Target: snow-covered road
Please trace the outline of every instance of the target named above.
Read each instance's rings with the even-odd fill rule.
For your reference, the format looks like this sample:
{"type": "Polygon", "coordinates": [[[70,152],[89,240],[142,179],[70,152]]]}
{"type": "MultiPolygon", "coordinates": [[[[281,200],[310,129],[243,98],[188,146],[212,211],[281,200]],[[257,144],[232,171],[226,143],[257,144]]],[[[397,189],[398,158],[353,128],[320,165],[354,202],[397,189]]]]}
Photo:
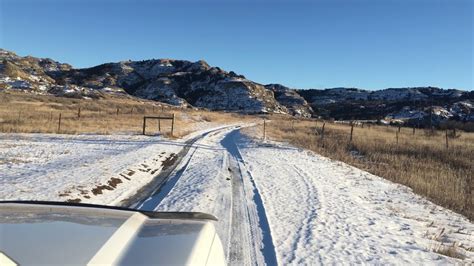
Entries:
{"type": "Polygon", "coordinates": [[[460,262],[460,260],[434,252],[441,249],[440,245],[456,247],[457,252],[465,256],[464,262],[473,260],[474,226],[466,218],[436,205],[416,195],[409,189],[340,162],[333,161],[310,152],[279,143],[259,142],[242,136],[237,128],[227,128],[210,134],[199,140],[176,171],[166,188],[149,199],[150,204],[144,204],[142,208],[160,211],[200,211],[214,214],[219,218],[218,231],[224,243],[228,243],[227,257],[230,263],[235,265],[250,264],[336,264],[359,263],[382,264],[439,264],[460,262]]]}
{"type": "Polygon", "coordinates": [[[342,264],[425,264],[468,263],[474,260],[474,225],[462,216],[431,203],[404,187],[350,166],[286,144],[255,140],[241,135],[238,126],[226,126],[197,133],[184,140],[172,141],[136,136],[63,136],[26,134],[21,137],[3,135],[0,144],[1,159],[7,161],[0,164],[0,199],[24,199],[65,200],[57,191],[69,192],[71,198],[78,197],[85,202],[118,204],[156,176],[180,151],[183,156],[173,167],[165,183],[148,198],[137,202],[137,207],[148,210],[167,211],[195,211],[213,214],[219,219],[216,226],[231,265],[342,264]],[[93,195],[90,190],[108,182],[112,176],[122,180],[113,190],[103,189],[103,194],[93,195]],[[464,261],[435,252],[443,249],[442,245],[449,246],[465,257],[464,261]],[[195,142],[182,154],[185,141],[195,137],[195,142]]]}
{"type": "Polygon", "coordinates": [[[230,263],[236,265],[248,265],[252,263],[274,265],[276,261],[275,251],[272,242],[269,227],[261,200],[255,186],[249,178],[248,173],[243,167],[243,161],[239,153],[233,137],[237,132],[235,127],[229,127],[208,134],[197,141],[162,189],[152,196],[139,207],[145,210],[168,211],[174,210],[183,211],[199,211],[215,214],[219,219],[217,229],[221,239],[227,248],[227,256],[230,263]]]}
{"type": "Polygon", "coordinates": [[[444,241],[443,245],[458,245],[457,250],[471,261],[474,257],[474,225],[462,216],[431,203],[421,197],[416,195],[409,188],[391,182],[340,162],[333,161],[308,151],[298,149],[282,144],[264,145],[241,137],[238,142],[243,157],[256,182],[265,206],[279,263],[284,264],[411,264],[435,264],[454,263],[456,259],[443,256],[433,251],[444,241]]]}

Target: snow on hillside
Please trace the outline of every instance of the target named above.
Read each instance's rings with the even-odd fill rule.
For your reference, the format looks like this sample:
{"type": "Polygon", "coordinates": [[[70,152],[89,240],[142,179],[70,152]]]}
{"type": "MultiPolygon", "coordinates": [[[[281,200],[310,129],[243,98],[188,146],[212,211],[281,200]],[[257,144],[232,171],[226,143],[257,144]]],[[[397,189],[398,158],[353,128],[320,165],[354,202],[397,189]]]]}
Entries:
{"type": "Polygon", "coordinates": [[[403,107],[402,109],[397,112],[391,113],[386,116],[385,120],[394,122],[395,121],[401,123],[419,121],[423,120],[432,119],[433,124],[437,124],[441,121],[446,121],[455,117],[460,120],[465,122],[474,121],[473,117],[474,113],[474,109],[472,103],[469,101],[460,101],[452,104],[451,107],[433,106],[427,107],[422,110],[415,109],[408,106],[403,107]],[[431,117],[429,116],[431,111],[431,117]]]}
{"type": "Polygon", "coordinates": [[[28,89],[32,87],[32,86],[29,82],[18,77],[14,79],[9,77],[0,77],[0,83],[5,84],[5,89],[28,89]]]}
{"type": "Polygon", "coordinates": [[[314,104],[323,105],[332,103],[349,101],[353,100],[360,101],[413,101],[427,100],[431,97],[441,98],[439,97],[458,98],[467,93],[465,92],[457,90],[447,90],[431,87],[415,87],[413,88],[391,88],[372,91],[354,88],[336,88],[321,90],[312,90],[315,94],[311,100],[314,104]]]}
{"type": "Polygon", "coordinates": [[[374,100],[386,100],[390,101],[401,100],[405,99],[413,101],[428,98],[429,97],[418,90],[411,88],[401,89],[395,88],[391,88],[383,90],[375,91],[368,93],[368,97],[374,100]]]}
{"type": "Polygon", "coordinates": [[[473,101],[473,93],[454,89],[447,90],[435,87],[421,87],[391,88],[373,91],[355,88],[344,88],[296,90],[277,84],[262,85],[232,71],[226,71],[218,67],[212,67],[202,60],[194,62],[184,60],[166,59],[154,59],[139,61],[122,61],[114,63],[106,63],[85,69],[74,69],[70,65],[57,62],[51,59],[36,58],[29,56],[22,57],[8,51],[0,49],[0,90],[15,89],[26,93],[47,94],[63,97],[86,98],[99,98],[111,94],[118,96],[130,95],[140,98],[158,101],[181,107],[191,106],[213,110],[221,110],[245,113],[269,113],[288,114],[299,117],[319,116],[341,120],[355,119],[359,120],[376,119],[401,112],[404,106],[408,106],[417,111],[427,111],[422,109],[432,105],[441,106],[453,115],[449,118],[459,121],[473,121],[473,108],[457,108],[455,102],[473,101]]]}
{"type": "Polygon", "coordinates": [[[0,89],[5,90],[18,88],[25,92],[47,94],[64,97],[86,98],[101,97],[104,93],[123,94],[127,93],[140,98],[155,100],[178,106],[186,106],[190,104],[194,106],[216,110],[227,110],[251,113],[270,112],[287,112],[274,98],[272,92],[267,90],[261,85],[231,71],[227,72],[217,67],[211,67],[204,61],[191,62],[185,60],[163,59],[155,59],[139,61],[123,61],[116,63],[107,63],[84,69],[74,69],[69,65],[61,64],[50,59],[18,56],[12,52],[0,50],[0,89]],[[17,79],[14,83],[4,78],[17,79]]]}
{"type": "Polygon", "coordinates": [[[387,115],[386,119],[394,119],[398,120],[398,119],[402,120],[415,119],[423,119],[423,118],[428,115],[425,112],[416,110],[411,110],[410,108],[406,107],[400,111],[396,113],[387,115]]]}

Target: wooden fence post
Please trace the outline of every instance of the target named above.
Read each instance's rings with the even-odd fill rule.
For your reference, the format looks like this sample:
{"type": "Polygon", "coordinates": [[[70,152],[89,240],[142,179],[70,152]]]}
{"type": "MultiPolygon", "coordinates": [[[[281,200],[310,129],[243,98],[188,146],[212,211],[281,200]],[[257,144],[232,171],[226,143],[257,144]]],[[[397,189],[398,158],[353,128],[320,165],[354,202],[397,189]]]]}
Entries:
{"type": "Polygon", "coordinates": [[[399,142],[399,131],[396,131],[396,143],[398,146],[399,142]]]}
{"type": "Polygon", "coordinates": [[[411,134],[415,135],[415,126],[413,126],[413,133],[411,134]]]}
{"type": "Polygon", "coordinates": [[[445,134],[446,144],[446,148],[449,148],[448,137],[448,130],[445,130],[445,134]]]}
{"type": "Polygon", "coordinates": [[[116,114],[118,117],[119,113],[119,108],[117,108],[116,110],[116,114]]]}
{"type": "Polygon", "coordinates": [[[161,131],[161,119],[158,119],[158,127],[160,133],[161,131]]]}
{"type": "Polygon", "coordinates": [[[322,147],[324,147],[324,138],[325,126],[325,122],[323,122],[321,133],[321,139],[322,147]]]}
{"type": "Polygon", "coordinates": [[[352,143],[353,137],[354,124],[352,122],[351,124],[350,139],[350,143],[352,143]]]}
{"type": "Polygon", "coordinates": [[[472,208],[473,203],[471,193],[472,195],[472,183],[473,185],[472,179],[472,175],[468,175],[468,177],[466,181],[467,183],[465,186],[465,208],[469,210],[469,209],[473,209],[472,208]]]}
{"type": "Polygon", "coordinates": [[[171,136],[174,136],[174,129],[175,119],[175,115],[173,112],[172,119],[171,132],[171,136]]]}
{"type": "Polygon", "coordinates": [[[49,121],[52,121],[53,117],[53,113],[54,112],[50,111],[50,116],[49,121]]]}
{"type": "Polygon", "coordinates": [[[61,121],[62,115],[60,112],[58,122],[58,128],[57,132],[59,135],[61,128],[61,121]]]}
{"type": "Polygon", "coordinates": [[[267,139],[266,138],[266,121],[264,118],[263,121],[264,119],[263,123],[264,121],[263,126],[263,140],[267,139]]]}
{"type": "Polygon", "coordinates": [[[144,117],[143,120],[143,130],[142,134],[145,135],[146,125],[146,117],[144,117]]]}
{"type": "Polygon", "coordinates": [[[81,107],[79,107],[78,110],[77,117],[80,118],[81,116],[81,107]]]}

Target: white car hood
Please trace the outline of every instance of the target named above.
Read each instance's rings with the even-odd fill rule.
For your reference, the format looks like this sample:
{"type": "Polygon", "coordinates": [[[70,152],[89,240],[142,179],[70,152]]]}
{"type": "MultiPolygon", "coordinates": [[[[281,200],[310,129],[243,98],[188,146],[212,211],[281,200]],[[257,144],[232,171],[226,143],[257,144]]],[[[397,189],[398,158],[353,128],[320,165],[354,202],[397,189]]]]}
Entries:
{"type": "Polygon", "coordinates": [[[0,252],[11,261],[19,265],[152,265],[204,265],[225,263],[221,244],[211,221],[204,219],[183,219],[178,215],[164,215],[163,218],[150,217],[143,213],[124,210],[93,208],[89,207],[7,203],[0,203],[0,252]],[[217,254],[218,259],[211,258],[217,254]]]}

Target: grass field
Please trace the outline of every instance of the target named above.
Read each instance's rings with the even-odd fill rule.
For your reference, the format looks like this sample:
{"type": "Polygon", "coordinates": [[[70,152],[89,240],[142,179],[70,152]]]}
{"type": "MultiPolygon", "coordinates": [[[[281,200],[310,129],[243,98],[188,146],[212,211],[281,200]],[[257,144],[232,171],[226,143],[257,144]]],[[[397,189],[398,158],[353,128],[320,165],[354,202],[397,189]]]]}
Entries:
{"type": "MultiPolygon", "coordinates": [[[[174,137],[180,137],[196,130],[198,125],[206,122],[223,123],[228,123],[248,120],[252,117],[228,113],[178,108],[152,101],[142,100],[130,97],[110,97],[96,100],[78,99],[20,93],[8,93],[2,92],[0,96],[0,132],[13,133],[51,133],[74,134],[84,133],[93,134],[110,134],[114,133],[143,134],[143,116],[165,116],[170,117],[175,113],[174,137]],[[58,122],[61,115],[61,123],[58,122]]],[[[158,134],[158,120],[148,120],[147,125],[147,134],[158,134]]],[[[160,124],[162,134],[170,136],[171,128],[171,120],[162,120],[160,124]]]]}
{"type": "MultiPolygon", "coordinates": [[[[447,149],[445,131],[437,131],[433,132],[417,129],[414,134],[412,128],[401,128],[398,134],[398,127],[374,126],[354,127],[352,141],[350,141],[351,125],[331,123],[325,122],[324,138],[322,138],[322,131],[323,121],[314,121],[292,120],[286,117],[272,116],[266,124],[266,135],[269,139],[288,142],[296,146],[312,150],[318,153],[336,160],[342,161],[395,182],[409,186],[418,194],[425,196],[436,203],[449,208],[467,216],[470,220],[474,219],[473,195],[474,155],[474,133],[457,132],[455,137],[449,132],[447,149]]],[[[257,125],[258,133],[263,138],[263,125],[257,125]]]]}

